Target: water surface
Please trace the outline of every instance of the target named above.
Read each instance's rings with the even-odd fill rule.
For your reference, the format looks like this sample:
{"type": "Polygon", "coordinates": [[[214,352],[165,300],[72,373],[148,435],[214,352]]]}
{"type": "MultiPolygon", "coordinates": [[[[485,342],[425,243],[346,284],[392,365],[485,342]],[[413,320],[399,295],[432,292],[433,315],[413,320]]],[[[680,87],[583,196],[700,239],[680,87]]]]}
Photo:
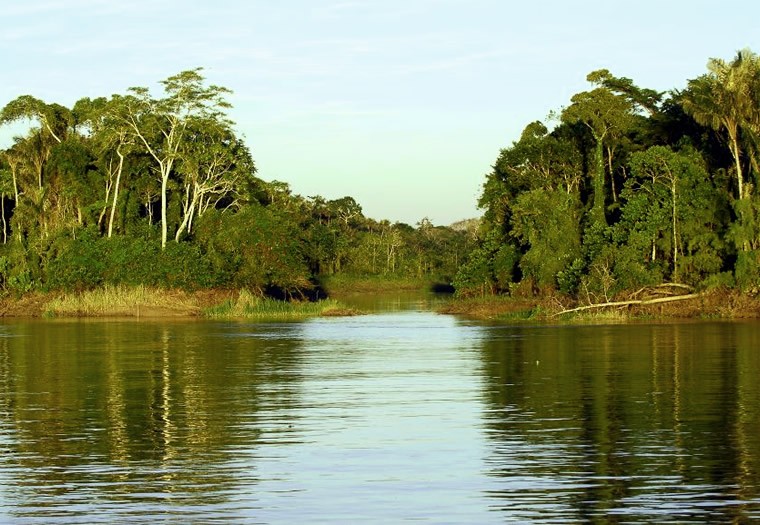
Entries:
{"type": "Polygon", "coordinates": [[[743,523],[760,519],[760,326],[756,323],[710,323],[580,326],[488,325],[427,312],[425,302],[404,302],[372,315],[279,324],[170,321],[22,321],[0,324],[0,523],[300,523],[497,523],[510,522],[559,523],[743,523]]]}

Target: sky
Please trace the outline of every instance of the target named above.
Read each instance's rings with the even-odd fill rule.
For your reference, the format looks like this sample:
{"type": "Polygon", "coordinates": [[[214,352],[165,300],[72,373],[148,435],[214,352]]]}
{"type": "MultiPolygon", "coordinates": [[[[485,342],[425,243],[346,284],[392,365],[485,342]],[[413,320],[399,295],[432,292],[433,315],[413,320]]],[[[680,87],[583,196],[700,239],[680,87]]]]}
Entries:
{"type": "MultiPolygon", "coordinates": [[[[160,81],[183,70],[201,67],[209,83],[232,89],[230,116],[251,150],[261,179],[287,181],[294,193],[331,199],[353,196],[368,217],[415,224],[426,217],[438,226],[481,215],[476,202],[483,182],[502,148],[509,147],[528,123],[539,119],[549,124],[548,115],[568,104],[572,95],[590,88],[584,77],[593,70],[607,68],[615,75],[631,78],[639,86],[663,91],[685,88],[687,81],[705,72],[709,57],[731,59],[740,48],[760,52],[760,2],[745,0],[701,1],[523,0],[127,0],[28,0],[4,3],[0,17],[0,106],[24,94],[71,107],[79,98],[124,94],[130,86],[144,86],[160,97],[160,81]]],[[[19,126],[0,127],[0,147],[8,147],[19,126]]]]}

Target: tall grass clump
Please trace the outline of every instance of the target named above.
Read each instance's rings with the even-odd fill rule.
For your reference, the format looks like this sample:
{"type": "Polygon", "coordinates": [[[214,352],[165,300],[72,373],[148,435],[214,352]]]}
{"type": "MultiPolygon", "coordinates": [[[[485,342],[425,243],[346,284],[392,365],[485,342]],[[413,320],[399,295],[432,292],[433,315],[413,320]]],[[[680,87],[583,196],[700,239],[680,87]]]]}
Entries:
{"type": "Polygon", "coordinates": [[[127,317],[180,315],[184,316],[197,315],[200,311],[196,303],[192,298],[184,294],[141,285],[133,286],[118,285],[118,286],[107,285],[103,287],[81,292],[64,294],[48,302],[44,309],[44,315],[52,317],[57,316],[97,317],[108,316],[127,316],[127,317]]]}
{"type": "Polygon", "coordinates": [[[288,302],[255,295],[246,289],[242,289],[237,298],[228,300],[221,304],[210,308],[205,311],[207,317],[213,319],[246,319],[279,320],[301,319],[306,317],[340,315],[355,315],[355,311],[345,308],[338,302],[332,299],[327,299],[315,302],[288,302]]]}

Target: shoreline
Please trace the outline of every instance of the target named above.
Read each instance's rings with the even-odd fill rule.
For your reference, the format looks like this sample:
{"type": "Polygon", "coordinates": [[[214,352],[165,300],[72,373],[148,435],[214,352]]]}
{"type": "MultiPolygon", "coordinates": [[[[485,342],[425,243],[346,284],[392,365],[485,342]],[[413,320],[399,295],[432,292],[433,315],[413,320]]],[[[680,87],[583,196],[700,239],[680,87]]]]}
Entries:
{"type": "MultiPolygon", "coordinates": [[[[326,298],[316,302],[287,302],[256,296],[245,290],[221,289],[204,289],[189,291],[138,286],[130,287],[101,287],[87,292],[31,292],[18,296],[6,295],[0,297],[0,319],[58,318],[231,319],[296,319],[319,316],[332,317],[357,315],[362,313],[341,303],[340,298],[346,295],[346,287],[339,286],[326,298]]],[[[592,321],[693,320],[723,319],[727,320],[760,319],[760,297],[729,290],[718,289],[702,293],[692,299],[661,304],[641,305],[632,304],[618,305],[575,312],[569,310],[585,305],[556,296],[528,298],[502,296],[490,296],[478,298],[453,298],[435,310],[439,314],[455,315],[487,321],[570,323],[592,321]]],[[[351,293],[371,294],[396,290],[424,290],[426,287],[414,287],[407,281],[396,283],[386,281],[380,286],[360,286],[351,293]]]]}
{"type": "Polygon", "coordinates": [[[114,287],[110,286],[82,292],[31,292],[18,296],[7,295],[0,297],[0,319],[20,319],[113,318],[158,319],[295,319],[319,316],[357,316],[360,312],[345,306],[333,299],[327,299],[316,302],[287,302],[256,296],[246,290],[216,289],[204,289],[193,291],[145,287],[141,286],[127,287],[122,286],[114,287]]]}
{"type": "Polygon", "coordinates": [[[563,305],[560,297],[528,298],[516,298],[501,296],[479,298],[455,299],[439,310],[440,313],[459,315],[480,320],[566,323],[596,321],[687,320],[703,320],[718,319],[725,320],[760,319],[760,298],[731,290],[717,289],[695,295],[687,300],[653,304],[625,304],[609,303],[609,306],[579,311],[570,311],[575,308],[587,306],[578,302],[563,305]]]}

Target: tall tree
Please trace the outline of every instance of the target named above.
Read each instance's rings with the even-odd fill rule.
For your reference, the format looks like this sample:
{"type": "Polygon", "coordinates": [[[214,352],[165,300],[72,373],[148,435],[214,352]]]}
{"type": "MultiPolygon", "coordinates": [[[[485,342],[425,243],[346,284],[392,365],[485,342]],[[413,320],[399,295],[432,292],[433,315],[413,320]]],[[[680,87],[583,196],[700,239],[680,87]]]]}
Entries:
{"type": "Polygon", "coordinates": [[[591,72],[587,77],[587,80],[594,84],[607,89],[616,94],[625,97],[633,106],[642,110],[649,114],[650,116],[656,114],[659,110],[659,106],[662,101],[663,94],[652,89],[637,87],[630,78],[622,77],[615,77],[606,69],[602,69],[591,72]]]}
{"type": "Polygon", "coordinates": [[[184,231],[191,232],[194,219],[201,216],[206,210],[226,200],[226,207],[236,204],[247,179],[253,178],[255,167],[248,148],[236,137],[230,127],[215,120],[195,119],[192,124],[192,129],[188,129],[187,138],[181,152],[183,161],[179,169],[182,179],[182,219],[175,235],[175,240],[179,241],[184,231]]]}
{"type": "Polygon", "coordinates": [[[754,182],[756,187],[760,179],[760,57],[747,48],[738,52],[736,56],[730,64],[733,71],[734,83],[731,87],[738,92],[737,101],[741,122],[741,133],[749,159],[749,168],[754,174],[754,182]]]}
{"type": "Polygon", "coordinates": [[[110,210],[107,229],[107,236],[112,238],[116,210],[122,183],[126,155],[134,143],[134,137],[129,133],[130,129],[125,125],[123,121],[113,117],[123,112],[120,105],[124,99],[120,97],[114,97],[110,100],[101,97],[96,99],[83,98],[76,103],[73,109],[76,123],[80,130],[86,129],[98,152],[100,168],[104,175],[104,204],[98,222],[100,226],[105,217],[110,204],[110,210]]]}
{"type": "Polygon", "coordinates": [[[8,123],[23,119],[36,120],[41,128],[45,130],[56,142],[61,143],[73,121],[72,112],[59,104],[48,104],[30,95],[22,95],[7,104],[0,113],[0,123],[8,123]]]}
{"type": "Polygon", "coordinates": [[[623,193],[625,199],[621,222],[616,226],[622,260],[626,259],[629,253],[638,252],[639,263],[648,262],[651,266],[658,260],[668,261],[666,269],[672,281],[679,282],[685,277],[692,282],[719,270],[721,263],[717,250],[720,243],[717,239],[717,209],[720,203],[710,179],[703,160],[697,152],[689,148],[680,151],[664,146],[653,146],[644,151],[635,153],[631,156],[631,176],[623,193]]]}
{"type": "Polygon", "coordinates": [[[184,71],[161,82],[164,88],[165,96],[159,99],[153,98],[146,87],[138,87],[130,88],[130,95],[121,99],[117,109],[113,112],[113,116],[125,124],[134,140],[141,145],[154,161],[161,187],[161,239],[162,249],[166,246],[168,231],[168,184],[176,163],[181,162],[181,151],[188,138],[188,129],[194,121],[213,121],[229,123],[224,112],[230,105],[223,97],[231,91],[223,87],[203,84],[205,79],[200,73],[202,68],[195,69],[184,71]]]}
{"type": "Polygon", "coordinates": [[[678,95],[685,111],[700,124],[711,128],[717,131],[725,131],[728,137],[728,144],[734,163],[738,199],[744,198],[744,171],[742,163],[742,150],[740,136],[740,128],[742,120],[742,108],[744,104],[736,68],[722,60],[713,58],[708,63],[708,73],[689,81],[687,89],[678,95]]]}
{"type": "Polygon", "coordinates": [[[633,121],[633,104],[625,97],[614,93],[609,89],[602,86],[591,91],[578,93],[571,98],[572,104],[563,110],[561,114],[562,121],[569,123],[581,123],[586,126],[594,140],[593,189],[594,193],[593,206],[591,212],[593,222],[600,225],[606,225],[605,203],[606,199],[605,182],[606,169],[605,164],[605,146],[609,146],[614,137],[630,127],[633,121]]]}

